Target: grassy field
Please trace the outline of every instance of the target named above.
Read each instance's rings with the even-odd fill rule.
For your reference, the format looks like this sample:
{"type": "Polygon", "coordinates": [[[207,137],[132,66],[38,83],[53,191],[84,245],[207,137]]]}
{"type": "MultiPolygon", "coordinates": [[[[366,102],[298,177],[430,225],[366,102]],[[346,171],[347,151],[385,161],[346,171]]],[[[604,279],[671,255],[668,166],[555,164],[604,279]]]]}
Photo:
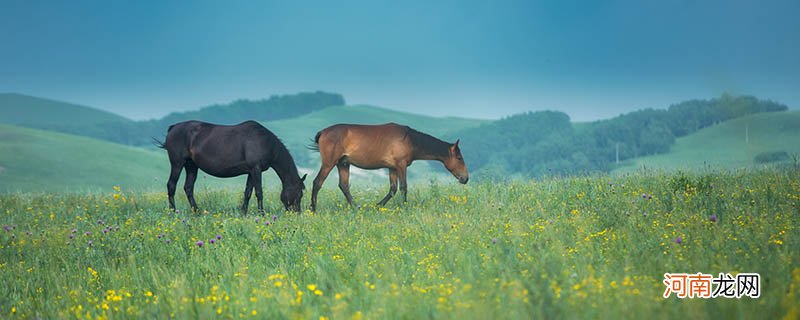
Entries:
{"type": "Polygon", "coordinates": [[[800,154],[800,111],[780,112],[755,114],[732,120],[704,129],[676,140],[676,143],[667,154],[643,157],[634,159],[625,166],[614,171],[618,173],[636,171],[642,167],[666,169],[700,169],[710,167],[735,168],[751,166],[755,165],[754,158],[761,152],[784,151],[790,154],[800,154]]]}
{"type": "MultiPolygon", "coordinates": [[[[263,215],[241,216],[234,212],[240,193],[213,190],[197,193],[204,214],[188,213],[181,193],[180,213],[168,213],[164,193],[141,193],[109,188],[102,193],[81,195],[60,193],[0,195],[0,318],[311,318],[315,319],[434,318],[577,318],[727,319],[732,318],[795,319],[800,318],[800,171],[746,170],[702,174],[661,173],[552,179],[504,184],[412,185],[407,205],[392,201],[385,209],[367,205],[354,209],[345,208],[338,190],[323,189],[319,213],[289,214],[273,210],[263,215]],[[665,299],[663,280],[665,273],[760,273],[761,298],[665,299]]],[[[356,188],[353,195],[361,203],[374,203],[384,194],[382,190],[356,188]]]]}

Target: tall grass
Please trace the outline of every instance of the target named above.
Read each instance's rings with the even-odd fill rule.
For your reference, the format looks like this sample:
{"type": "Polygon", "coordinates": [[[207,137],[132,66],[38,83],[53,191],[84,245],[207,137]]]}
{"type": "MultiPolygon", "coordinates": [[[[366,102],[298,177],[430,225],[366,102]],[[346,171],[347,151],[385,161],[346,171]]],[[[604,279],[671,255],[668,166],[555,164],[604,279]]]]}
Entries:
{"type": "MultiPolygon", "coordinates": [[[[393,200],[386,209],[367,204],[350,209],[336,188],[322,189],[318,213],[291,214],[280,211],[275,192],[266,193],[269,213],[240,216],[236,210],[242,194],[232,191],[197,191],[203,213],[168,213],[164,193],[127,193],[124,188],[100,194],[0,194],[0,244],[0,317],[43,318],[208,318],[216,317],[291,318],[668,318],[798,318],[800,310],[800,246],[797,234],[800,217],[800,171],[760,170],[694,174],[672,173],[641,173],[621,177],[595,176],[490,184],[411,186],[407,205],[393,200]],[[663,279],[665,273],[761,273],[761,298],[665,299],[663,279]]],[[[353,189],[357,203],[375,203],[387,191],[379,189],[353,189]]],[[[182,198],[179,207],[188,207],[182,198]]]]}

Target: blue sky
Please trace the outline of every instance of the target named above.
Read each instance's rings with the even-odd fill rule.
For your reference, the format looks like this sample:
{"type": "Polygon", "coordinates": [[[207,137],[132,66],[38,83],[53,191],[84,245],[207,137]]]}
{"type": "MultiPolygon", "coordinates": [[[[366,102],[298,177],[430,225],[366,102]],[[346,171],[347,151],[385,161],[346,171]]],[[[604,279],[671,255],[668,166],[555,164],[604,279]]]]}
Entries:
{"type": "Polygon", "coordinates": [[[300,91],[321,90],[342,93],[350,103],[364,103],[424,114],[493,118],[531,110],[562,110],[578,121],[606,118],[624,112],[647,107],[663,107],[686,99],[715,97],[724,92],[750,94],[782,102],[796,109],[800,104],[800,1],[423,1],[315,2],[213,1],[2,1],[0,7],[0,92],[17,92],[90,105],[136,119],[159,117],[171,111],[191,109],[241,98],[253,99],[300,91]]]}

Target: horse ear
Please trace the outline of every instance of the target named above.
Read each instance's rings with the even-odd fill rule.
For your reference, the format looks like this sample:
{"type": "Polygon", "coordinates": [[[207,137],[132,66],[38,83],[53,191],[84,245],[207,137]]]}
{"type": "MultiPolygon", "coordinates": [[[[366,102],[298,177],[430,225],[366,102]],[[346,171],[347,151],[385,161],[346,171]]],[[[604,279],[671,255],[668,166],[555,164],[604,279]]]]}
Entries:
{"type": "Polygon", "coordinates": [[[305,181],[305,180],[307,176],[307,174],[304,174],[301,179],[301,181],[305,181]]]}
{"type": "Polygon", "coordinates": [[[458,147],[460,140],[461,139],[457,139],[457,140],[454,145],[456,147],[458,147]]]}

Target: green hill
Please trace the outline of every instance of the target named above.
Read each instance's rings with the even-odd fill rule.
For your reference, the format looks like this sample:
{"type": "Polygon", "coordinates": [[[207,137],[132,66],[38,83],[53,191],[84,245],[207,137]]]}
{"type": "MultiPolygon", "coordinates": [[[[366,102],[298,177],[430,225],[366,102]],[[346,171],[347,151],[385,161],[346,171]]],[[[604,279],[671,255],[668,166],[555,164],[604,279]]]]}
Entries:
{"type": "Polygon", "coordinates": [[[783,151],[790,155],[800,153],[800,111],[779,112],[754,114],[724,122],[714,126],[706,128],[676,140],[676,144],[665,154],[637,158],[627,162],[625,166],[614,171],[616,173],[623,173],[637,170],[643,167],[672,170],[677,169],[699,169],[707,167],[716,168],[736,168],[756,165],[755,156],[766,153],[783,151]]]}
{"type": "Polygon", "coordinates": [[[148,150],[120,145],[88,138],[34,129],[0,125],[0,191],[79,191],[85,189],[109,189],[115,185],[138,188],[149,187],[159,181],[164,181],[163,175],[168,174],[168,165],[165,155],[148,150]]]}
{"type": "Polygon", "coordinates": [[[0,95],[0,123],[14,125],[43,128],[52,125],[60,125],[68,124],[76,126],[110,122],[134,122],[131,120],[112,113],[89,107],[58,101],[13,93],[4,93],[0,95]]]}

